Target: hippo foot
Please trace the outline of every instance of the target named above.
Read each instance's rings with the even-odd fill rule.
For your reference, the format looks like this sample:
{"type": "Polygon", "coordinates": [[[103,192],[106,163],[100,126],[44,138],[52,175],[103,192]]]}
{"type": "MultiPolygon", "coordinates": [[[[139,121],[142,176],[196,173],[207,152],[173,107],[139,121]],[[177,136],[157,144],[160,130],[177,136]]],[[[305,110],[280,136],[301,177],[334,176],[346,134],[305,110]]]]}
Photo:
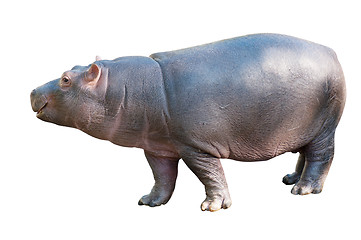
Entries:
{"type": "Polygon", "coordinates": [[[152,207],[161,206],[159,205],[165,204],[169,201],[170,197],[159,194],[152,192],[149,194],[144,196],[139,200],[138,205],[146,205],[152,207]]]}
{"type": "Polygon", "coordinates": [[[296,183],[294,187],[292,188],[291,193],[295,195],[306,195],[311,193],[316,194],[320,193],[322,190],[322,185],[318,183],[318,181],[313,182],[305,181],[300,180],[300,181],[296,183]]]}
{"type": "Polygon", "coordinates": [[[282,182],[287,185],[291,185],[297,183],[299,181],[301,174],[300,174],[296,172],[293,172],[295,173],[285,175],[283,178],[282,182]]]}
{"type": "Polygon", "coordinates": [[[219,195],[211,197],[207,197],[203,202],[201,205],[201,210],[204,211],[210,211],[212,212],[220,210],[221,208],[226,209],[230,207],[232,203],[231,199],[229,196],[229,194],[224,195],[226,196],[219,196],[219,195]]]}

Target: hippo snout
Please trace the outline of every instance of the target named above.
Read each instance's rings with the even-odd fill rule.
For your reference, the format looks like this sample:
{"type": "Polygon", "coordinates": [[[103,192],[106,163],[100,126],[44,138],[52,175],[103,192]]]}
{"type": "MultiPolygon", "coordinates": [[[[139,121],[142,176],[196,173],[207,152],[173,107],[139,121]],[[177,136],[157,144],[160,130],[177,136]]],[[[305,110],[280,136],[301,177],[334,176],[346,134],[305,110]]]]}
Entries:
{"type": "Polygon", "coordinates": [[[47,99],[43,94],[39,94],[39,93],[35,88],[31,93],[30,98],[31,100],[31,104],[33,111],[38,113],[39,114],[43,108],[47,105],[47,99]]]}

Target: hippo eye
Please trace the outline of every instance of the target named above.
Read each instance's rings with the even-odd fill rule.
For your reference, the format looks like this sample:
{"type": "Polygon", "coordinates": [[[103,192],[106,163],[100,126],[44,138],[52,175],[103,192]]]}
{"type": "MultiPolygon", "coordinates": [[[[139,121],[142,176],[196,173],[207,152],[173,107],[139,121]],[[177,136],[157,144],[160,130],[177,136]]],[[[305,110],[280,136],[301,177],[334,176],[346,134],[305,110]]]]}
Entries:
{"type": "Polygon", "coordinates": [[[61,79],[61,85],[62,87],[66,87],[70,86],[71,82],[69,78],[65,76],[64,75],[61,79]]]}

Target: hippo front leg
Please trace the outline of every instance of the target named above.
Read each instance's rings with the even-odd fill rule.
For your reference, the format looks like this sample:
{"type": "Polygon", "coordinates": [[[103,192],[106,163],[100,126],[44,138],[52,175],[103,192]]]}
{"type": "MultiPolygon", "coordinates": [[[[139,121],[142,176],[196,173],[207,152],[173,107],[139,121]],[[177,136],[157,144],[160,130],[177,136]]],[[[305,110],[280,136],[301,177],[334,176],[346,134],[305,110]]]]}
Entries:
{"type": "Polygon", "coordinates": [[[204,154],[196,152],[196,153],[184,155],[182,158],[186,164],[205,186],[206,195],[206,199],[202,202],[201,206],[201,210],[216,211],[222,208],[225,209],[230,207],[232,202],[229,193],[228,188],[224,174],[220,159],[208,154],[204,154]]]}
{"type": "Polygon", "coordinates": [[[146,151],[145,150],[145,155],[152,170],[154,176],[155,182],[154,186],[149,194],[144,196],[139,200],[138,205],[147,205],[152,207],[159,206],[168,202],[174,190],[177,176],[179,159],[159,157],[153,155],[146,151]]]}

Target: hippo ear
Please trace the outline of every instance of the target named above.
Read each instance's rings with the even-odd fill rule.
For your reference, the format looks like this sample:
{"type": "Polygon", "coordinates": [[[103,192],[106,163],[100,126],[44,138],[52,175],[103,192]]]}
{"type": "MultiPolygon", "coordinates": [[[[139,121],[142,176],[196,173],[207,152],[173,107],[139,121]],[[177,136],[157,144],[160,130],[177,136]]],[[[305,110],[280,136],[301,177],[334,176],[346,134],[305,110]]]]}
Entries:
{"type": "Polygon", "coordinates": [[[93,63],[87,71],[86,74],[86,79],[89,83],[96,84],[98,81],[101,75],[101,69],[98,65],[93,63]]]}
{"type": "Polygon", "coordinates": [[[96,61],[98,61],[102,60],[100,56],[97,55],[96,57],[96,61]]]}

